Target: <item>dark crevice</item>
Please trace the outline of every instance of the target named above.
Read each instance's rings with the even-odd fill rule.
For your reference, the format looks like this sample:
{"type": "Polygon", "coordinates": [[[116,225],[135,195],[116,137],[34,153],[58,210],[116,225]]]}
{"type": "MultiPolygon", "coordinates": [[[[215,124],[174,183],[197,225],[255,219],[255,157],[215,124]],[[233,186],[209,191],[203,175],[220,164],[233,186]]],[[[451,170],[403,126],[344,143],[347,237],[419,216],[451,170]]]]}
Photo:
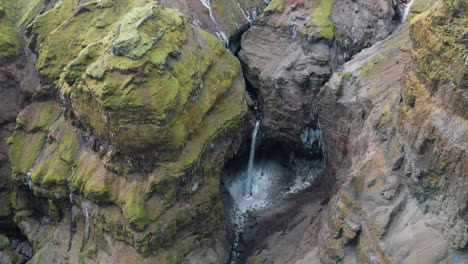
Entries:
{"type": "Polygon", "coordinates": [[[254,167],[255,174],[254,179],[254,195],[247,199],[242,192],[245,185],[246,177],[245,173],[249,160],[249,153],[251,140],[247,140],[241,146],[237,155],[228,161],[224,167],[221,185],[221,195],[227,218],[228,239],[233,247],[228,263],[245,263],[246,259],[258,248],[268,236],[286,228],[289,219],[299,213],[298,209],[304,204],[311,203],[326,204],[327,188],[319,186],[325,182],[319,179],[323,176],[324,163],[323,158],[315,159],[305,153],[303,149],[298,149],[288,144],[269,140],[259,143],[255,156],[254,167]],[[316,198],[306,199],[304,195],[312,190],[318,191],[322,194],[319,202],[316,198]]]}

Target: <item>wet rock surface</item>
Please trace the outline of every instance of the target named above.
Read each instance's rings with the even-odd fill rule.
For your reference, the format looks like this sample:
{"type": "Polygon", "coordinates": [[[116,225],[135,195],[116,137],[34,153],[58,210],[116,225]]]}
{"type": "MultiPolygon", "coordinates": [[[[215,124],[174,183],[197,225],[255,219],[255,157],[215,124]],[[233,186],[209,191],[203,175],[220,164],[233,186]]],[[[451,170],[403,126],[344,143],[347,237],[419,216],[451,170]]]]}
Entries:
{"type": "MultiPolygon", "coordinates": [[[[432,22],[431,14],[447,15],[460,7],[456,4],[446,6],[441,2],[437,2],[432,9],[412,19],[411,25],[401,25],[393,35],[356,55],[353,59],[343,65],[318,92],[318,107],[326,148],[328,176],[337,178],[335,194],[320,215],[314,234],[317,238],[317,244],[311,243],[306,237],[294,242],[296,248],[309,248],[304,251],[296,251],[288,260],[277,255],[288,256],[292,250],[269,245],[265,248],[260,248],[251,253],[249,263],[256,263],[261,255],[261,263],[364,263],[457,263],[466,259],[466,215],[463,211],[466,204],[466,181],[461,164],[466,158],[466,147],[455,139],[466,138],[466,129],[460,129],[465,111],[459,111],[453,101],[445,103],[444,111],[437,106],[443,99],[463,90],[462,72],[449,67],[451,74],[443,75],[440,68],[428,66],[427,61],[419,60],[431,45],[426,39],[429,30],[437,36],[448,32],[424,25],[432,22]],[[452,83],[451,87],[440,90],[444,82],[452,83]],[[438,86],[430,76],[443,79],[438,86]],[[446,116],[444,126],[440,126],[440,116],[446,116]],[[444,180],[449,174],[452,180],[444,180]],[[419,103],[412,104],[415,97],[419,103]]],[[[456,44],[448,44],[442,49],[448,53],[436,53],[432,66],[450,59],[441,54],[451,54],[456,44]]],[[[283,230],[269,234],[265,240],[274,240],[276,244],[287,243],[288,238],[282,238],[283,230]]],[[[462,61],[446,63],[446,65],[464,65],[462,61]]],[[[290,232],[302,230],[292,224],[290,232]]]]}
{"type": "Polygon", "coordinates": [[[394,16],[395,12],[391,4],[387,1],[322,1],[315,2],[304,1],[283,1],[283,8],[267,12],[261,16],[256,24],[243,35],[239,57],[244,67],[244,73],[247,80],[256,89],[263,114],[266,137],[296,143],[304,127],[304,122],[320,99],[317,96],[319,90],[327,81],[335,69],[359,51],[388,36],[397,26],[394,16]]]}
{"type": "Polygon", "coordinates": [[[466,108],[466,0],[364,1],[298,0],[246,1],[105,1],[0,1],[0,134],[8,139],[0,144],[0,262],[10,263],[106,263],[464,263],[467,252],[466,108]],[[256,120],[261,126],[257,144],[250,144],[256,120]],[[252,145],[255,156],[250,163],[252,145]]]}

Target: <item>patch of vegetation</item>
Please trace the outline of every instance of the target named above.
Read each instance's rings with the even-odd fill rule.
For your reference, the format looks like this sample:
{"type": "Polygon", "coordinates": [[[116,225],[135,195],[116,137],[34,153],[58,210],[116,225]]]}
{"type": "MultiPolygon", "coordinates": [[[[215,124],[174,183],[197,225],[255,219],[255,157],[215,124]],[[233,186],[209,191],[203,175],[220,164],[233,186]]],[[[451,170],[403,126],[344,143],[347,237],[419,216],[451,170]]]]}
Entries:
{"type": "Polygon", "coordinates": [[[311,21],[314,25],[318,27],[321,35],[325,38],[329,40],[333,39],[334,35],[335,24],[333,22],[330,18],[333,8],[335,4],[335,0],[320,0],[319,5],[313,10],[311,21]]]}
{"type": "Polygon", "coordinates": [[[264,12],[268,13],[269,12],[279,12],[279,13],[283,12],[285,1],[286,0],[272,0],[264,10],[264,12]]]}

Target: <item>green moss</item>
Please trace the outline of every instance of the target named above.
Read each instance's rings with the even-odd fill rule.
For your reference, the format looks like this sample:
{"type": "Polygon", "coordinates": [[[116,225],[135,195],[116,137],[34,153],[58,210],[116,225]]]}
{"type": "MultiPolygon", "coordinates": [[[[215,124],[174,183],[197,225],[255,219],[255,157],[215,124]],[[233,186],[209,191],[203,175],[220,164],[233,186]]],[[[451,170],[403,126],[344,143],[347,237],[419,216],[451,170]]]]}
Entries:
{"type": "Polygon", "coordinates": [[[48,131],[49,127],[52,123],[57,117],[60,112],[60,107],[56,102],[52,102],[48,101],[50,102],[34,103],[20,113],[17,119],[17,123],[18,127],[24,127],[26,132],[44,131],[48,131]]]}
{"type": "MultiPolygon", "coordinates": [[[[342,199],[340,199],[343,203],[343,204],[347,206],[351,209],[354,210],[358,210],[361,208],[360,204],[353,200],[350,195],[346,192],[342,192],[341,196],[339,197],[342,199]]],[[[350,212],[347,212],[343,211],[342,213],[346,214],[350,212]]],[[[342,210],[346,208],[341,208],[342,210]]]]}
{"type": "Polygon", "coordinates": [[[100,201],[108,199],[109,191],[109,185],[107,181],[106,175],[108,174],[103,167],[100,166],[98,157],[91,153],[84,151],[81,155],[74,171],[73,176],[71,180],[73,187],[79,190],[88,198],[100,201]]]}
{"type": "Polygon", "coordinates": [[[18,29],[24,26],[25,26],[32,21],[37,14],[43,9],[46,3],[46,1],[40,0],[23,0],[17,2],[16,11],[15,18],[14,16],[14,21],[18,29]]]}
{"type": "Polygon", "coordinates": [[[95,249],[93,247],[92,249],[88,249],[86,252],[86,257],[90,259],[95,259],[97,255],[97,253],[95,249]]]}
{"type": "Polygon", "coordinates": [[[264,12],[283,12],[284,6],[284,0],[272,0],[264,10],[264,12]]]}
{"type": "Polygon", "coordinates": [[[145,228],[148,223],[148,216],[145,205],[144,201],[136,191],[137,190],[132,190],[130,193],[128,198],[125,204],[124,211],[125,218],[129,221],[130,226],[137,231],[141,231],[145,228]]]}
{"type": "Polygon", "coordinates": [[[124,18],[121,25],[118,37],[113,42],[113,53],[118,56],[125,56],[134,59],[140,59],[152,48],[155,43],[164,33],[161,31],[152,38],[139,33],[138,28],[148,20],[150,16],[153,16],[155,7],[143,7],[141,8],[136,8],[130,11],[124,18]]]}
{"type": "MultiPolygon", "coordinates": [[[[239,27],[245,27],[249,22],[246,18],[252,19],[252,12],[254,8],[258,10],[262,10],[266,5],[264,0],[241,0],[235,1],[215,0],[211,0],[211,7],[215,18],[219,18],[228,23],[224,24],[228,27],[222,28],[228,37],[238,33],[239,27]]],[[[206,9],[203,11],[208,15],[208,10],[206,9]]]]}
{"type": "Polygon", "coordinates": [[[240,74],[239,64],[233,56],[227,52],[220,41],[213,36],[201,30],[195,32],[200,44],[189,40],[188,30],[183,23],[178,12],[168,9],[156,8],[154,12],[158,13],[159,17],[146,20],[134,33],[140,36],[151,34],[161,36],[150,51],[139,60],[120,56],[107,56],[114,48],[113,44],[107,47],[108,52],[87,67],[83,82],[77,83],[73,89],[69,89],[73,105],[84,121],[99,132],[122,152],[126,153],[157,146],[160,152],[178,151],[184,146],[191,130],[197,129],[204,117],[230,87],[234,76],[240,74]],[[219,64],[219,59],[227,64],[219,64]]]}
{"type": "Polygon", "coordinates": [[[25,119],[20,115],[18,115],[18,117],[16,119],[16,129],[18,130],[22,130],[26,129],[27,125],[27,120],[25,119]]]}
{"type": "Polygon", "coordinates": [[[334,33],[335,25],[330,18],[332,10],[335,4],[335,0],[320,0],[319,5],[313,10],[311,21],[314,25],[318,27],[321,35],[325,38],[330,40],[333,39],[334,33]]]}
{"type": "Polygon", "coordinates": [[[14,16],[13,1],[0,0],[0,60],[4,60],[10,62],[14,62],[20,56],[21,52],[20,43],[12,21],[14,16]]]}
{"type": "Polygon", "coordinates": [[[60,211],[58,207],[56,205],[53,200],[48,200],[48,213],[50,218],[55,222],[61,221],[60,220],[60,211]]]}
{"type": "Polygon", "coordinates": [[[5,236],[1,234],[0,235],[0,250],[2,250],[10,246],[10,243],[9,239],[5,236]]]}
{"type": "Polygon", "coordinates": [[[352,73],[350,72],[343,72],[345,73],[341,73],[341,76],[347,81],[349,81],[351,79],[352,73]]]}
{"type": "Polygon", "coordinates": [[[42,132],[38,132],[33,134],[27,134],[21,131],[15,131],[10,141],[12,143],[10,147],[10,155],[13,165],[13,174],[21,173],[22,174],[26,174],[33,166],[44,143],[46,138],[46,134],[42,132]]]}
{"type": "Polygon", "coordinates": [[[368,61],[361,69],[361,71],[358,75],[358,77],[368,77],[372,75],[378,68],[382,63],[388,59],[388,58],[389,57],[381,55],[383,56],[380,56],[368,61]]]}
{"type": "Polygon", "coordinates": [[[35,263],[36,264],[44,264],[45,259],[45,255],[44,252],[40,252],[38,255],[37,260],[35,263]]]}
{"type": "Polygon", "coordinates": [[[62,116],[50,127],[50,131],[48,137],[54,139],[58,145],[58,150],[60,158],[64,161],[70,165],[74,165],[73,164],[76,158],[78,152],[79,144],[78,139],[73,127],[69,124],[68,124],[63,116],[62,116]]]}
{"type": "Polygon", "coordinates": [[[44,156],[41,160],[34,168],[31,174],[32,181],[36,184],[40,184],[44,188],[52,188],[57,185],[62,186],[66,186],[68,177],[70,172],[70,166],[66,162],[61,159],[57,149],[55,145],[50,145],[46,148],[44,156]]]}
{"type": "Polygon", "coordinates": [[[10,195],[2,195],[4,196],[0,196],[0,221],[3,219],[10,217],[12,213],[12,203],[11,205],[10,195]]]}
{"type": "Polygon", "coordinates": [[[436,0],[415,0],[411,7],[411,12],[409,15],[409,20],[410,20],[416,15],[414,14],[419,14],[423,12],[429,8],[436,0]]]}
{"type": "Polygon", "coordinates": [[[380,114],[374,125],[374,129],[378,129],[382,127],[390,121],[391,115],[391,106],[389,102],[387,101],[386,101],[380,110],[380,114]]]}
{"type": "Polygon", "coordinates": [[[102,46],[101,42],[96,44],[92,44],[81,50],[75,59],[70,62],[67,66],[64,78],[67,83],[71,85],[81,77],[84,73],[87,67],[96,60],[102,50],[102,46]]]}
{"type": "MultiPolygon", "coordinates": [[[[36,66],[40,74],[48,78],[49,80],[57,82],[61,73],[67,64],[74,60],[83,48],[106,36],[111,29],[111,25],[130,8],[134,3],[127,1],[121,1],[113,8],[97,8],[97,2],[89,2],[79,5],[77,0],[65,0],[59,2],[55,7],[37,17],[30,26],[29,29],[37,38],[33,38],[30,45],[39,55],[36,66]]],[[[69,80],[74,78],[70,75],[66,77],[69,80]]]]}
{"type": "Polygon", "coordinates": [[[170,185],[169,189],[164,192],[166,192],[164,196],[164,203],[165,207],[170,207],[172,204],[177,192],[177,187],[175,183],[171,185],[170,185]]]}
{"type": "Polygon", "coordinates": [[[27,209],[29,204],[26,198],[23,193],[17,190],[13,190],[10,197],[11,199],[11,204],[13,208],[17,211],[23,210],[27,209]]]}
{"type": "Polygon", "coordinates": [[[355,177],[351,179],[351,186],[353,187],[355,195],[360,195],[362,192],[365,179],[365,175],[361,174],[361,175],[355,177]]]}

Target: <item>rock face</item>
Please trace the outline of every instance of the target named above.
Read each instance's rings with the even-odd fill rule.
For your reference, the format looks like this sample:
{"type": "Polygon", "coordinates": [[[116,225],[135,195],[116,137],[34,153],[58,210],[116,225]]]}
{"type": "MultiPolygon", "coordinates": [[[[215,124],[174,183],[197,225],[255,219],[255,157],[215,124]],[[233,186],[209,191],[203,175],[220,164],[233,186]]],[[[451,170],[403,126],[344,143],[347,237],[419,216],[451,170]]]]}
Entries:
{"type": "Polygon", "coordinates": [[[158,5],[130,1],[123,3],[62,1],[33,19],[26,28],[26,39],[30,48],[38,55],[36,64],[39,80],[35,87],[29,87],[31,101],[18,116],[14,133],[8,140],[12,164],[12,178],[17,185],[12,194],[12,203],[15,210],[15,221],[30,242],[41,236],[43,243],[35,246],[32,262],[145,262],[152,263],[211,261],[218,264],[228,257],[223,212],[218,189],[220,171],[225,161],[240,143],[249,100],[246,96],[240,64],[216,37],[188,23],[178,11],[158,5]]]}
{"type": "MultiPolygon", "coordinates": [[[[314,263],[460,263],[466,260],[467,232],[466,198],[467,193],[466,162],[466,100],[460,95],[466,92],[465,84],[466,66],[463,55],[466,49],[453,39],[460,35],[460,23],[466,20],[466,2],[456,1],[448,3],[439,0],[427,11],[413,18],[408,25],[402,25],[392,36],[357,55],[331,76],[330,80],[318,91],[320,117],[327,153],[328,177],[337,177],[337,187],[328,205],[322,207],[322,213],[316,218],[306,215],[291,226],[288,232],[275,231],[258,245],[247,262],[314,263]],[[289,243],[295,244],[284,251],[282,245],[289,243]],[[301,234],[299,239],[288,234],[301,234]]],[[[289,86],[276,86],[280,93],[289,86]]],[[[312,198],[307,206],[315,206],[312,198]]]]}
{"type": "MultiPolygon", "coordinates": [[[[0,0],[0,134],[7,140],[0,144],[0,263],[22,263],[30,258],[30,263],[226,263],[232,247],[220,194],[221,176],[227,163],[246,143],[253,127],[254,115],[262,119],[261,137],[270,144],[266,149],[280,158],[299,151],[305,160],[324,160],[326,166],[315,185],[268,211],[259,213],[249,230],[243,261],[247,263],[461,263],[467,259],[467,148],[466,44],[467,2],[463,0],[438,1],[416,0],[406,21],[400,25],[408,1],[373,0],[369,1],[300,0],[158,1],[84,1],[0,0]],[[254,105],[246,90],[258,101],[255,111],[248,111],[254,105]],[[275,144],[283,146],[281,156],[275,144]]],[[[294,171],[282,163],[284,170],[294,171]]]]}
{"type": "Polygon", "coordinates": [[[242,48],[238,55],[245,68],[246,79],[254,86],[258,95],[263,113],[264,126],[268,137],[293,142],[297,141],[304,128],[304,122],[310,114],[314,105],[318,102],[317,94],[319,90],[330,77],[334,70],[358,51],[386,37],[394,30],[396,25],[393,20],[395,12],[390,2],[385,0],[367,1],[272,1],[259,21],[248,31],[242,36],[242,48]]]}

